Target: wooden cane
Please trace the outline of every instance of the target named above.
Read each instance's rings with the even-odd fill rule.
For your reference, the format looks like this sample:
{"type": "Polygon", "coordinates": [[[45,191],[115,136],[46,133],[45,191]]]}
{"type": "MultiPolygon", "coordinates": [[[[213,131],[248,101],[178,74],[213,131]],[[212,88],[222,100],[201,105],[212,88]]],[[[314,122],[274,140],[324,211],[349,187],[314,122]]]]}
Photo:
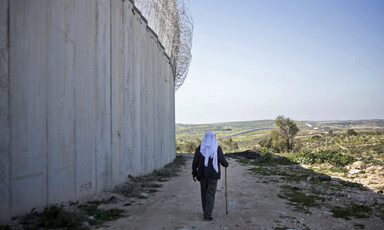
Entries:
{"type": "Polygon", "coordinates": [[[227,167],[225,167],[225,191],[226,205],[226,214],[228,214],[228,201],[227,186],[227,167]]]}

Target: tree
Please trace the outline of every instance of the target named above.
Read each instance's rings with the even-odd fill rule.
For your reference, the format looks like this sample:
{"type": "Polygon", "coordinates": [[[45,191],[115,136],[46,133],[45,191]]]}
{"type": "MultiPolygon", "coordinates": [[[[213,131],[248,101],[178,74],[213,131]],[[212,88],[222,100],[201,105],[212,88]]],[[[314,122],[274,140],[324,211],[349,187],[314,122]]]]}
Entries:
{"type": "Polygon", "coordinates": [[[357,134],[355,130],[353,129],[348,129],[346,133],[347,136],[356,136],[357,134]]]}
{"type": "Polygon", "coordinates": [[[288,150],[288,147],[284,137],[281,133],[276,130],[271,130],[270,134],[271,142],[271,149],[276,152],[279,153],[288,150]]]}
{"type": "Polygon", "coordinates": [[[259,141],[259,145],[262,147],[264,147],[270,149],[272,146],[272,139],[270,135],[266,136],[265,136],[259,141]]]}
{"type": "Polygon", "coordinates": [[[299,130],[295,122],[289,118],[286,118],[282,115],[278,115],[275,121],[275,125],[277,126],[277,130],[279,134],[281,134],[284,139],[286,143],[287,149],[289,151],[293,149],[293,144],[294,138],[298,132],[299,130]]]}

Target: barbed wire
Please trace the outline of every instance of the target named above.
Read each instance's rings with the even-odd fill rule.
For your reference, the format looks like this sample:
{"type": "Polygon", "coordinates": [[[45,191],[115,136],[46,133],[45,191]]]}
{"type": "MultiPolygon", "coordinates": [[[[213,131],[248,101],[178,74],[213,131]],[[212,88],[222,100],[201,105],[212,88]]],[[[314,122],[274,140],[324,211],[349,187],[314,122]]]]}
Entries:
{"type": "Polygon", "coordinates": [[[192,59],[191,50],[192,46],[193,26],[193,21],[190,9],[190,0],[135,0],[135,5],[141,12],[148,22],[148,26],[152,28],[157,35],[167,54],[175,66],[175,90],[177,90],[184,82],[188,74],[189,67],[192,59]]]}

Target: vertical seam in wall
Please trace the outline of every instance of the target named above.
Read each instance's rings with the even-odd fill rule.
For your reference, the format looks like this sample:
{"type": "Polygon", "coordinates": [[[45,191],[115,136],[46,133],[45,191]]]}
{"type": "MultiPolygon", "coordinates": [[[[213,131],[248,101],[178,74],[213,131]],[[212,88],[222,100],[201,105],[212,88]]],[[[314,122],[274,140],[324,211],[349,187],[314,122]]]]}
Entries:
{"type": "Polygon", "coordinates": [[[10,212],[9,216],[10,215],[12,214],[11,205],[11,190],[12,192],[11,185],[11,172],[12,174],[11,166],[12,168],[11,159],[11,140],[12,142],[11,133],[11,118],[10,114],[11,110],[10,111],[11,101],[11,87],[10,74],[11,70],[10,65],[11,60],[10,51],[11,51],[10,47],[11,43],[10,34],[10,25],[11,27],[10,20],[10,8],[11,0],[8,0],[7,15],[7,23],[8,27],[7,30],[7,39],[8,59],[8,103],[7,101],[8,105],[7,104],[8,110],[7,118],[8,128],[8,161],[9,165],[8,170],[8,209],[10,212]]]}
{"type": "Polygon", "coordinates": [[[151,75],[152,81],[152,125],[153,123],[152,129],[152,133],[153,137],[152,142],[153,147],[152,150],[152,161],[153,169],[154,171],[156,167],[155,162],[156,157],[154,156],[156,155],[155,151],[155,146],[156,140],[155,142],[156,137],[155,130],[155,107],[155,75],[156,77],[155,68],[155,51],[156,47],[155,42],[156,44],[156,38],[154,37],[153,41],[152,39],[153,44],[152,57],[152,69],[153,67],[152,73],[152,77],[151,75]]]}
{"type": "MultiPolygon", "coordinates": [[[[122,76],[123,76],[122,80],[123,86],[122,96],[123,106],[123,130],[123,137],[122,135],[123,142],[124,144],[124,139],[126,136],[127,135],[126,130],[126,126],[127,124],[125,120],[125,116],[126,106],[125,101],[126,87],[127,87],[125,83],[127,82],[125,81],[126,77],[125,74],[129,73],[127,72],[126,71],[126,57],[125,52],[128,52],[127,47],[125,47],[126,43],[126,39],[127,39],[125,35],[126,23],[126,16],[125,12],[126,12],[125,8],[124,1],[122,1],[122,9],[121,7],[122,13],[122,37],[123,51],[121,54],[121,55],[123,59],[123,63],[124,67],[122,76]]],[[[125,169],[126,165],[123,165],[123,169],[120,169],[124,172],[126,172],[125,169]]],[[[125,155],[124,152],[125,147],[123,147],[123,155],[125,155]]],[[[127,162],[125,157],[125,160],[124,158],[123,162],[127,162]]]]}
{"type": "Polygon", "coordinates": [[[94,83],[94,98],[95,103],[94,108],[94,120],[95,124],[94,125],[95,129],[94,144],[94,148],[95,172],[95,192],[93,193],[97,193],[98,189],[98,182],[97,163],[97,137],[98,133],[97,131],[96,106],[97,102],[96,97],[97,99],[97,85],[100,75],[98,68],[97,62],[98,60],[98,39],[99,27],[98,29],[99,23],[98,7],[98,2],[95,2],[96,6],[95,7],[96,11],[95,20],[96,21],[95,25],[96,29],[95,38],[95,61],[96,67],[95,69],[97,74],[94,83]]]}
{"type": "Polygon", "coordinates": [[[111,150],[110,148],[111,154],[111,158],[110,162],[111,166],[111,174],[112,188],[114,184],[113,162],[114,155],[113,150],[113,121],[112,123],[113,115],[113,111],[112,107],[113,99],[112,92],[113,82],[112,77],[113,79],[112,70],[112,6],[112,0],[110,0],[110,55],[109,53],[110,57],[110,134],[111,150]]]}
{"type": "Polygon", "coordinates": [[[143,31],[141,18],[141,16],[139,20],[140,26],[140,37],[141,37],[140,41],[140,45],[139,49],[141,49],[140,62],[140,67],[139,65],[140,71],[140,81],[139,85],[140,95],[140,140],[140,159],[141,163],[140,171],[140,175],[143,175],[144,168],[143,153],[143,144],[144,146],[143,139],[144,127],[143,124],[143,91],[144,91],[142,87],[143,87],[143,78],[144,80],[143,73],[143,58],[144,52],[142,52],[143,46],[143,31]]]}
{"type": "MultiPolygon", "coordinates": [[[[77,160],[76,133],[76,110],[77,112],[76,105],[76,40],[74,40],[74,43],[73,48],[74,46],[73,55],[73,74],[74,72],[73,79],[74,86],[73,89],[73,98],[74,102],[73,104],[74,108],[73,117],[74,118],[73,121],[74,133],[73,138],[74,142],[74,182],[75,186],[74,191],[75,198],[78,198],[77,181],[77,160]]],[[[74,17],[76,21],[76,14],[77,12],[75,10],[75,3],[74,1],[72,5],[73,7],[74,17]]],[[[75,26],[75,33],[77,32],[78,28],[79,27],[75,26]]]]}
{"type": "MultiPolygon", "coordinates": [[[[48,205],[48,153],[47,149],[48,145],[48,106],[47,87],[47,74],[46,74],[48,65],[47,61],[48,57],[45,57],[45,77],[45,117],[45,142],[45,171],[46,175],[45,176],[45,190],[46,188],[45,194],[46,198],[45,196],[46,205],[48,205]]],[[[49,46],[48,44],[47,33],[45,37],[44,35],[45,41],[45,45],[49,53],[49,46]]],[[[47,21],[48,16],[46,11],[45,18],[45,28],[48,28],[47,21]]],[[[50,5],[48,5],[48,9],[50,10],[50,5]]]]}

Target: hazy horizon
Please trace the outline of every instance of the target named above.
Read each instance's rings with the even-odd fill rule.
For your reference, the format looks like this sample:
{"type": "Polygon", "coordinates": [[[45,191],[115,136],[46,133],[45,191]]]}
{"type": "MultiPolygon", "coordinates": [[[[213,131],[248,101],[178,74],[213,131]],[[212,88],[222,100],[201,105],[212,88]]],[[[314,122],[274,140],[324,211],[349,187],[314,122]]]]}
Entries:
{"type": "Polygon", "coordinates": [[[193,58],[187,79],[176,93],[176,123],[189,124],[196,124],[273,119],[281,114],[296,120],[312,120],[316,121],[339,120],[384,119],[384,13],[384,1],[371,0],[367,1],[352,0],[296,1],[258,1],[244,0],[234,1],[223,0],[221,1],[192,1],[192,13],[194,20],[194,32],[192,52],[193,58]]]}

